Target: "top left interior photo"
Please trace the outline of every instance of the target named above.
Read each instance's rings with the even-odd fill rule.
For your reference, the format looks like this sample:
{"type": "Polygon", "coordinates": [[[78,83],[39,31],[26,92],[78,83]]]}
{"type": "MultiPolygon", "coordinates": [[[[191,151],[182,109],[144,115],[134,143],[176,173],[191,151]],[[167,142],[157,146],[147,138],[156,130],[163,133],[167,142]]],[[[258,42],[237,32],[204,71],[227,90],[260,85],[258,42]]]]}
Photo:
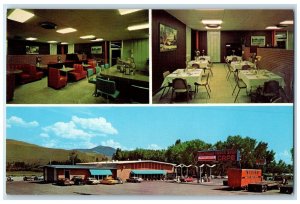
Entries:
{"type": "Polygon", "coordinates": [[[11,8],[6,10],[6,100],[7,104],[132,104],[140,103],[149,104],[149,11],[138,9],[33,9],[19,9],[11,8]]]}

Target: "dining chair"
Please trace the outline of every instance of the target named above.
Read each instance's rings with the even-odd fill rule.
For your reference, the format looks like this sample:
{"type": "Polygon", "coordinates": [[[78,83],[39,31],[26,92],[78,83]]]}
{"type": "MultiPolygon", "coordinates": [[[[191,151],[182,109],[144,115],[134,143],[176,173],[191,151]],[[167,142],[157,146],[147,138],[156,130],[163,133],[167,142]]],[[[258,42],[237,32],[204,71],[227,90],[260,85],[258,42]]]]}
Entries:
{"type": "Polygon", "coordinates": [[[233,61],[238,61],[237,57],[232,57],[231,63],[233,61]]]}
{"type": "Polygon", "coordinates": [[[192,65],[192,69],[193,68],[199,69],[200,67],[200,65],[196,63],[193,63],[192,65]]]}
{"type": "MultiPolygon", "coordinates": [[[[168,94],[170,89],[172,86],[172,82],[168,82],[168,84],[163,87],[162,86],[163,91],[161,95],[159,100],[161,100],[163,98],[165,90],[168,89],[166,94],[164,95],[167,95],[168,94]]],[[[163,72],[163,78],[165,79],[170,73],[170,71],[167,71],[163,72]]]]}
{"type": "Polygon", "coordinates": [[[236,89],[237,87],[238,89],[238,91],[235,98],[234,103],[235,103],[237,99],[241,89],[246,89],[246,92],[248,96],[247,89],[247,85],[239,78],[238,73],[239,72],[234,72],[234,77],[236,84],[234,89],[232,93],[233,96],[236,89]]]}
{"type": "Polygon", "coordinates": [[[197,93],[198,93],[199,86],[203,86],[205,87],[209,98],[210,98],[209,90],[211,93],[211,90],[209,84],[209,73],[206,74],[208,75],[203,76],[204,78],[205,79],[198,82],[196,82],[194,83],[195,87],[195,96],[196,94],[197,93]]]}
{"type": "Polygon", "coordinates": [[[281,87],[280,86],[278,81],[274,80],[270,80],[270,81],[265,82],[262,90],[261,93],[259,93],[264,102],[270,102],[275,98],[280,97],[279,91],[281,87]]]}
{"type": "Polygon", "coordinates": [[[242,70],[247,70],[251,69],[250,65],[243,65],[242,68],[242,70]]]}
{"type": "Polygon", "coordinates": [[[189,95],[191,91],[191,86],[186,83],[188,82],[184,79],[180,78],[175,78],[174,80],[173,78],[172,84],[172,88],[171,103],[173,102],[173,98],[174,92],[176,97],[179,94],[185,94],[187,102],[189,102],[190,97],[189,95]]]}
{"type": "Polygon", "coordinates": [[[131,89],[130,92],[131,97],[130,95],[131,101],[133,103],[140,103],[145,104],[149,103],[149,88],[136,85],[131,85],[130,88],[131,89]]]}
{"type": "Polygon", "coordinates": [[[116,83],[113,81],[104,79],[100,77],[97,77],[96,84],[96,86],[97,96],[101,95],[102,96],[106,96],[107,102],[108,104],[109,102],[109,98],[113,98],[114,100],[118,97],[120,93],[116,88],[116,83]]]}
{"type": "Polygon", "coordinates": [[[213,62],[211,62],[209,61],[206,69],[210,71],[211,75],[213,76],[212,68],[213,66],[213,62]]]}
{"type": "Polygon", "coordinates": [[[231,63],[227,63],[227,71],[228,69],[226,77],[228,81],[230,76],[233,72],[234,74],[234,71],[230,64],[231,63]]]}
{"type": "Polygon", "coordinates": [[[49,68],[48,79],[48,87],[54,88],[55,89],[59,89],[66,86],[67,84],[67,79],[68,81],[67,75],[65,76],[61,76],[60,71],[59,69],[53,68],[49,68]]]}

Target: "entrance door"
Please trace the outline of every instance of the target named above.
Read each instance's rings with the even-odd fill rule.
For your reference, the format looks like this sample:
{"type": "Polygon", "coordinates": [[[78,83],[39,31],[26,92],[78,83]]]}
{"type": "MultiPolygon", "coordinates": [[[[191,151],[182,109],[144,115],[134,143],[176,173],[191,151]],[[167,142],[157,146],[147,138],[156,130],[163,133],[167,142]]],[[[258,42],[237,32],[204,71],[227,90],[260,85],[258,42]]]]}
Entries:
{"type": "Polygon", "coordinates": [[[114,66],[117,62],[117,58],[122,58],[122,41],[117,41],[113,42],[114,41],[110,42],[110,66],[114,66]]]}
{"type": "Polygon", "coordinates": [[[207,46],[208,52],[207,50],[208,56],[212,57],[211,58],[211,61],[214,62],[219,62],[221,61],[220,52],[220,47],[221,42],[220,37],[221,39],[220,31],[208,31],[207,34],[207,46]]]}
{"type": "Polygon", "coordinates": [[[70,178],[70,171],[69,170],[65,170],[65,178],[71,179],[70,178]]]}

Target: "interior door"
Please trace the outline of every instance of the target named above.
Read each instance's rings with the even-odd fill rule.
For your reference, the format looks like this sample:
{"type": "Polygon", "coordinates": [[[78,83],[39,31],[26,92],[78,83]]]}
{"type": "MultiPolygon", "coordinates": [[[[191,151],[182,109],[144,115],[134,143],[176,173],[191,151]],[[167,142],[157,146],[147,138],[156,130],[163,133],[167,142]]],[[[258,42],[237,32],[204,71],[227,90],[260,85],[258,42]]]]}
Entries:
{"type": "Polygon", "coordinates": [[[213,62],[220,62],[221,60],[221,56],[220,58],[221,52],[220,53],[221,41],[221,35],[220,31],[208,31],[207,34],[207,52],[209,57],[210,55],[212,63],[213,62]]]}

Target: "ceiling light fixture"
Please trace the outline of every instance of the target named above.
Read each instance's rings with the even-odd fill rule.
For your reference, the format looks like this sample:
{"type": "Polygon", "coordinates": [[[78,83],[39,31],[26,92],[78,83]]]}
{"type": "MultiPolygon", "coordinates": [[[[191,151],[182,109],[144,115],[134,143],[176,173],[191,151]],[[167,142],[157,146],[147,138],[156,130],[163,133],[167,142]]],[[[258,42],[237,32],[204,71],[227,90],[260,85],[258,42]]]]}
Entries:
{"type": "Polygon", "coordinates": [[[142,10],[143,9],[118,9],[118,10],[120,14],[120,15],[124,15],[128,14],[142,10]]]}
{"type": "Polygon", "coordinates": [[[27,38],[26,39],[26,40],[33,41],[37,40],[38,39],[33,37],[29,37],[27,38]]]}
{"type": "Polygon", "coordinates": [[[46,41],[49,43],[57,43],[57,41],[46,41]]]}
{"type": "Polygon", "coordinates": [[[294,24],[294,21],[292,20],[288,20],[280,22],[280,24],[286,25],[290,25],[294,24]]]}
{"type": "Polygon", "coordinates": [[[101,38],[97,38],[92,40],[90,40],[94,42],[103,41],[103,39],[101,38]]]}
{"type": "Polygon", "coordinates": [[[282,28],[275,26],[269,26],[264,29],[274,30],[277,30],[282,29],[282,28]]]}
{"type": "Polygon", "coordinates": [[[57,32],[63,34],[69,33],[77,31],[76,29],[72,28],[63,28],[65,29],[60,29],[55,32],[57,32]]]}
{"type": "Polygon", "coordinates": [[[149,27],[149,23],[146,23],[144,24],[137,25],[129,26],[127,29],[130,31],[143,29],[148,29],[149,27]]]}
{"type": "Polygon", "coordinates": [[[205,26],[206,29],[221,29],[221,26],[218,25],[218,26],[213,25],[215,26],[209,25],[205,26]]]}
{"type": "Polygon", "coordinates": [[[16,21],[22,23],[26,22],[28,20],[34,16],[35,15],[27,11],[20,9],[15,9],[7,18],[11,20],[16,21]]]}
{"type": "Polygon", "coordinates": [[[93,35],[85,35],[87,36],[82,36],[79,38],[84,39],[92,39],[96,37],[93,35]]]}
{"type": "Polygon", "coordinates": [[[62,46],[63,45],[69,44],[66,42],[61,42],[62,46]]]}
{"type": "Polygon", "coordinates": [[[223,21],[221,20],[202,20],[202,23],[206,25],[210,24],[211,25],[216,25],[217,24],[218,25],[222,24],[223,21]]]}

